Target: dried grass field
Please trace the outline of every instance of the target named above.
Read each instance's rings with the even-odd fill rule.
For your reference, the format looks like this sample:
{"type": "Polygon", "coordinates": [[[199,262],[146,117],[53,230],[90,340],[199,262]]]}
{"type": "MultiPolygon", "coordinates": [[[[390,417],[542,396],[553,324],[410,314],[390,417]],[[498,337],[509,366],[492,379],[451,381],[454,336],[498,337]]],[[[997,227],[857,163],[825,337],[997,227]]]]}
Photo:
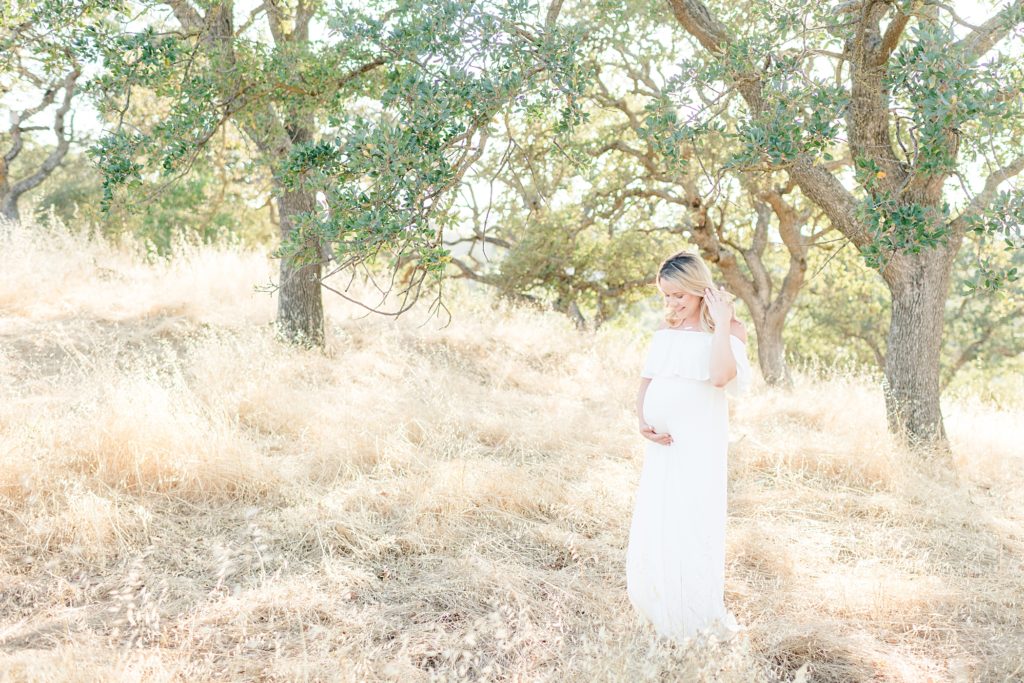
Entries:
{"type": "Polygon", "coordinates": [[[257,253],[223,247],[188,248],[173,262],[151,264],[123,249],[40,228],[4,228],[0,251],[0,680],[7,681],[945,681],[1024,681],[1024,404],[1009,400],[998,408],[963,393],[944,404],[954,466],[910,455],[888,435],[878,382],[857,375],[799,376],[792,392],[756,386],[732,407],[726,601],[749,629],[739,642],[669,647],[636,619],[625,596],[625,540],[643,452],[632,411],[644,339],[619,330],[579,333],[559,315],[493,305],[479,294],[453,292],[454,320],[446,327],[415,312],[398,320],[369,317],[329,296],[326,352],[285,348],[272,338],[273,300],[253,287],[270,278],[275,265],[257,253]]]}

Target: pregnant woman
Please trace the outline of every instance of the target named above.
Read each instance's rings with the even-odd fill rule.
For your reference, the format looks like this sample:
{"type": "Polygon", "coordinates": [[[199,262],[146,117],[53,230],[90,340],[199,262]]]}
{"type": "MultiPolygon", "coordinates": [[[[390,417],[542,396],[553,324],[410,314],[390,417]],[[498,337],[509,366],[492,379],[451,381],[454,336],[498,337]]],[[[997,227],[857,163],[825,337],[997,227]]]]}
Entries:
{"type": "Polygon", "coordinates": [[[627,592],[632,605],[663,635],[679,643],[705,629],[726,640],[741,629],[724,604],[724,545],[726,518],[728,408],[726,394],[737,395],[749,385],[751,371],[747,360],[745,328],[734,316],[730,295],[715,288],[708,268],[698,256],[683,251],[662,262],[656,282],[667,307],[666,321],[653,335],[644,366],[637,402],[640,432],[648,441],[630,529],[626,561],[627,592]]]}

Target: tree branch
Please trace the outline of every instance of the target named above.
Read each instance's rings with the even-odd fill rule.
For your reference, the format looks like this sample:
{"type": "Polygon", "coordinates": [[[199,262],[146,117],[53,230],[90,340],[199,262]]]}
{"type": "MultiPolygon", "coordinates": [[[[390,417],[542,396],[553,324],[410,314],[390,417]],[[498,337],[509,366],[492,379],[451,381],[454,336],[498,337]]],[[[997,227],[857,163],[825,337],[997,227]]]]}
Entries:
{"type": "Polygon", "coordinates": [[[260,13],[268,10],[269,8],[266,0],[252,10],[247,18],[235,32],[235,37],[240,36],[246,32],[253,24],[260,13]]]}
{"type": "Polygon", "coordinates": [[[165,0],[165,4],[169,6],[178,21],[187,32],[195,32],[200,31],[203,27],[204,21],[203,17],[195,7],[187,0],[165,0]]]}
{"type": "Polygon", "coordinates": [[[979,214],[989,206],[997,194],[998,188],[1002,183],[1014,177],[1024,171],[1024,154],[1003,167],[990,174],[986,180],[984,187],[971,201],[965,210],[950,223],[951,232],[956,236],[962,235],[966,228],[967,220],[979,214]]]}
{"type": "Polygon", "coordinates": [[[359,77],[388,62],[383,57],[379,57],[345,73],[336,83],[339,88],[344,86],[359,77]]]}
{"type": "Polygon", "coordinates": [[[957,373],[964,365],[978,357],[982,348],[990,339],[995,332],[1004,325],[1017,319],[1020,315],[1024,307],[1018,307],[1009,313],[997,319],[989,324],[976,339],[961,350],[956,359],[949,368],[941,383],[940,391],[944,391],[957,373]]]}
{"type": "MultiPolygon", "coordinates": [[[[881,55],[884,41],[880,35],[880,23],[889,6],[884,2],[868,2],[862,10],[855,36],[847,42],[847,51],[852,55],[850,73],[850,103],[847,113],[847,123],[850,148],[854,158],[872,160],[885,174],[880,184],[895,193],[903,185],[908,171],[896,158],[890,128],[889,90],[884,86],[885,62],[881,55]]],[[[898,38],[897,34],[892,39],[894,45],[898,38]]]]}
{"type": "Polygon", "coordinates": [[[962,51],[969,60],[975,61],[986,53],[998,42],[1007,35],[1013,27],[1024,21],[1024,0],[1017,0],[997,13],[965,37],[956,43],[954,47],[962,51]]]}
{"type": "Polygon", "coordinates": [[[458,258],[452,257],[449,263],[457,267],[460,271],[459,277],[472,280],[486,284],[495,285],[493,279],[479,273],[474,270],[458,258]]]}
{"type": "Polygon", "coordinates": [[[698,0],[669,0],[669,4],[677,20],[689,34],[695,37],[705,49],[716,55],[721,55],[729,43],[729,33],[726,27],[714,17],[710,13],[705,5],[698,0]]]}
{"type": "Polygon", "coordinates": [[[771,307],[785,315],[793,305],[804,283],[807,266],[806,255],[810,241],[801,234],[801,226],[805,219],[798,213],[776,193],[769,193],[768,200],[779,219],[779,232],[790,256],[789,266],[776,298],[771,307]]]}
{"type": "Polygon", "coordinates": [[[10,194],[14,201],[21,195],[37,186],[51,174],[65,156],[69,148],[71,139],[65,132],[65,118],[70,108],[75,92],[76,82],[80,75],[80,69],[74,68],[65,78],[63,83],[64,93],[63,101],[54,115],[54,123],[53,130],[56,136],[58,144],[34,174],[14,184],[10,190],[10,194]]]}
{"type": "Polygon", "coordinates": [[[58,85],[51,85],[44,94],[38,105],[19,113],[11,111],[10,115],[11,123],[10,131],[12,142],[11,148],[4,155],[4,160],[9,163],[20,154],[23,147],[22,133],[26,130],[21,123],[36,115],[52,104],[59,89],[58,85]]]}
{"type": "Polygon", "coordinates": [[[823,210],[832,224],[852,241],[855,246],[862,247],[870,243],[872,238],[866,229],[856,218],[857,199],[841,183],[834,175],[823,168],[805,159],[798,161],[786,169],[789,176],[796,180],[804,194],[823,210]]]}
{"type": "Polygon", "coordinates": [[[885,64],[898,44],[899,40],[903,33],[911,16],[901,11],[897,10],[898,14],[890,23],[887,28],[878,51],[878,57],[876,63],[879,65],[885,64]]]}
{"type": "Polygon", "coordinates": [[[563,5],[563,0],[552,0],[545,17],[544,25],[546,30],[550,30],[555,25],[563,5]]]}
{"type": "Polygon", "coordinates": [[[767,269],[764,264],[763,256],[768,240],[768,233],[771,223],[772,210],[770,206],[759,200],[751,193],[751,200],[757,217],[756,220],[754,234],[749,249],[739,249],[751,273],[760,302],[766,306],[771,297],[772,281],[767,269]]]}
{"type": "Polygon", "coordinates": [[[705,260],[717,266],[730,289],[734,293],[747,305],[753,315],[758,316],[763,313],[763,308],[752,282],[744,276],[734,253],[728,249],[723,249],[709,216],[707,206],[699,210],[700,220],[690,228],[691,237],[700,250],[705,260]]]}

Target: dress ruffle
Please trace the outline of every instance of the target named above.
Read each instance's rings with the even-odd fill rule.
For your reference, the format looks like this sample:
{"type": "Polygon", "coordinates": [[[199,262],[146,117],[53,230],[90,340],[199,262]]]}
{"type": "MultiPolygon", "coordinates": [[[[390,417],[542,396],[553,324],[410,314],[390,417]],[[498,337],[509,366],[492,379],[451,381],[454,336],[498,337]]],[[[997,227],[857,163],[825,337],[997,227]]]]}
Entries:
{"type": "MultiPolygon", "coordinates": [[[[653,334],[641,375],[646,378],[665,377],[674,377],[699,381],[708,381],[710,377],[710,359],[712,335],[704,332],[663,329],[653,334]]],[[[751,370],[747,357],[745,342],[730,334],[730,343],[737,366],[737,374],[724,388],[727,394],[735,397],[742,393],[750,386],[751,370]]]]}

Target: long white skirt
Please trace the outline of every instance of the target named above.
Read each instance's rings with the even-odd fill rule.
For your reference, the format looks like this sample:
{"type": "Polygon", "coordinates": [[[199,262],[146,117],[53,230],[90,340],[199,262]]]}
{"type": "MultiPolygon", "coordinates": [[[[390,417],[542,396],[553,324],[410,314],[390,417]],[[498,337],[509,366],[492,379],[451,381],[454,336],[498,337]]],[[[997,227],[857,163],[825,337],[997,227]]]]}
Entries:
{"type": "Polygon", "coordinates": [[[631,603],[664,636],[680,642],[707,628],[726,638],[738,629],[734,616],[726,610],[723,600],[727,478],[728,408],[724,392],[705,381],[657,377],[652,379],[645,396],[643,409],[645,421],[660,433],[667,432],[673,436],[673,445],[665,446],[648,441],[631,523],[626,561],[627,590],[631,603]]]}

